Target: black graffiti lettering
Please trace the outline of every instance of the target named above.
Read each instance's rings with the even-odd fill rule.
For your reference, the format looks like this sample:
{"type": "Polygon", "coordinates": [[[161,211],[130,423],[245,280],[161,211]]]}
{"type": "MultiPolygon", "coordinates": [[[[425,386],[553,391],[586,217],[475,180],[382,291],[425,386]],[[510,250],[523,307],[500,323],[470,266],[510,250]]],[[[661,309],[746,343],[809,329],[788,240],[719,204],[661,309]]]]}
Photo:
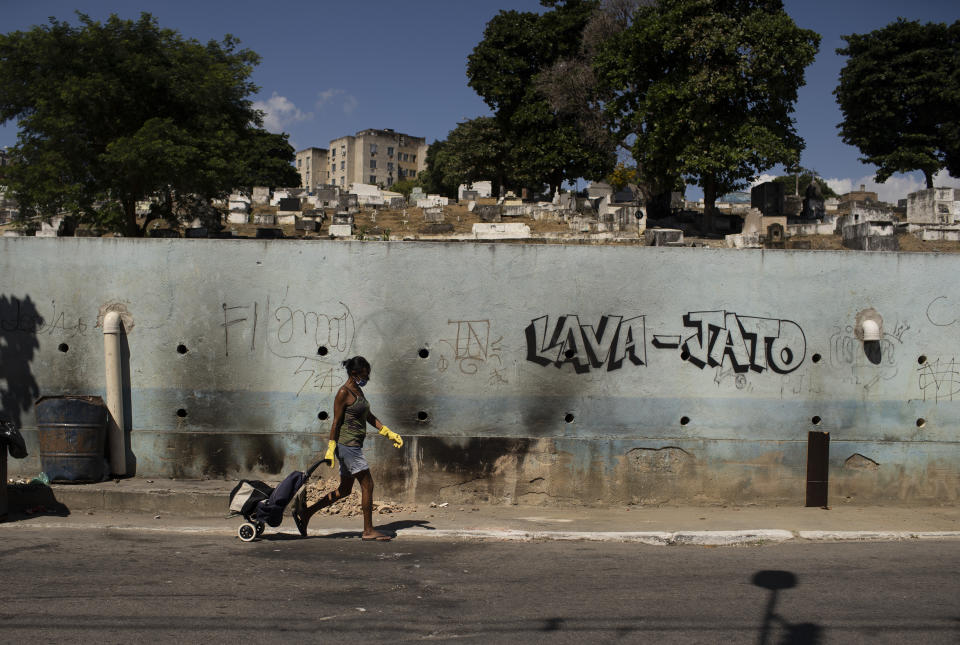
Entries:
{"type": "Polygon", "coordinates": [[[767,347],[767,362],[770,369],[777,373],[784,374],[794,371],[801,365],[805,357],[806,346],[803,331],[795,322],[780,319],[776,337],[766,337],[767,347]]]}
{"type": "Polygon", "coordinates": [[[607,362],[615,339],[617,337],[622,316],[603,316],[595,332],[592,325],[581,325],[582,334],[586,345],[585,349],[590,363],[595,366],[600,366],[607,362]]]}
{"type": "Polygon", "coordinates": [[[794,321],[744,316],[720,311],[687,312],[683,318],[684,326],[696,330],[682,345],[684,359],[701,369],[722,366],[726,360],[735,373],[742,374],[751,370],[759,373],[768,369],[781,374],[789,373],[798,368],[805,358],[806,344],[802,329],[794,321]]]}
{"type": "Polygon", "coordinates": [[[645,325],[643,316],[639,316],[620,323],[617,330],[615,351],[608,364],[607,371],[613,371],[621,368],[625,358],[629,358],[630,362],[636,365],[644,365],[646,361],[645,348],[645,325]]]}
{"type": "Polygon", "coordinates": [[[687,360],[701,369],[709,364],[714,367],[721,362],[711,358],[711,348],[716,341],[719,332],[723,327],[723,311],[708,311],[706,312],[689,312],[683,316],[684,326],[696,329],[695,333],[686,339],[682,347],[687,356],[687,360]]]}
{"type": "Polygon", "coordinates": [[[533,362],[542,366],[546,366],[555,361],[560,352],[558,348],[551,359],[550,353],[552,345],[546,344],[546,332],[548,321],[548,316],[543,316],[532,320],[530,324],[525,329],[525,335],[527,343],[527,361],[533,362]]]}
{"type": "Polygon", "coordinates": [[[559,357],[555,364],[558,369],[568,362],[572,364],[576,373],[584,373],[589,371],[590,367],[589,359],[586,354],[586,344],[583,331],[579,323],[578,317],[573,315],[559,317],[551,344],[553,346],[559,346],[559,357]]]}
{"type": "Polygon", "coordinates": [[[242,323],[247,321],[247,318],[243,318],[231,317],[230,312],[240,309],[246,310],[248,307],[247,305],[229,306],[225,303],[222,303],[222,308],[224,316],[224,321],[221,325],[224,329],[225,355],[229,357],[229,328],[234,325],[242,323]]]}
{"type": "Polygon", "coordinates": [[[276,339],[282,346],[292,342],[311,347],[323,345],[337,351],[346,352],[352,340],[352,318],[349,311],[344,304],[344,311],[337,315],[294,309],[288,306],[280,306],[274,312],[274,319],[279,324],[276,331],[276,339]]]}
{"type": "Polygon", "coordinates": [[[608,371],[620,369],[627,358],[634,365],[646,364],[644,316],[640,316],[624,321],[622,316],[602,316],[596,328],[591,325],[582,325],[576,315],[559,316],[548,341],[549,316],[542,316],[533,320],[525,329],[527,345],[527,360],[542,366],[553,364],[558,368],[569,362],[577,373],[586,373],[592,368],[600,369],[605,366],[608,371]]]}

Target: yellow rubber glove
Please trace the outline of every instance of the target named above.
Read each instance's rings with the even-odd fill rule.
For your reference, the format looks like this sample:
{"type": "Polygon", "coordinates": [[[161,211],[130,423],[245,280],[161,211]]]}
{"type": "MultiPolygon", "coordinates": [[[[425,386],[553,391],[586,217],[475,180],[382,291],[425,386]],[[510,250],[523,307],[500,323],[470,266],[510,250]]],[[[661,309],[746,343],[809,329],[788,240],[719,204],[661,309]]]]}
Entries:
{"type": "Polygon", "coordinates": [[[333,439],[328,442],[328,448],[326,452],[324,457],[324,461],[328,461],[331,468],[336,468],[336,463],[335,452],[337,444],[333,439]]]}
{"type": "Polygon", "coordinates": [[[402,447],[403,443],[401,436],[393,432],[385,425],[379,430],[379,434],[385,436],[389,440],[393,441],[395,447],[398,448],[402,447]]]}

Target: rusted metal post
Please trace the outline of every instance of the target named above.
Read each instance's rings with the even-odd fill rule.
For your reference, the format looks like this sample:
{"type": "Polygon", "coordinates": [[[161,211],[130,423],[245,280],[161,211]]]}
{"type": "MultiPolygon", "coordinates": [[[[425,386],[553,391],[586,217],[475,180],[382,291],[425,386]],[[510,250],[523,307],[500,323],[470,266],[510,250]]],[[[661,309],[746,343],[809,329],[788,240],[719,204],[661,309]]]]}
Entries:
{"type": "Polygon", "coordinates": [[[806,507],[826,507],[828,503],[828,473],[829,451],[829,432],[810,431],[808,434],[806,507]]]}

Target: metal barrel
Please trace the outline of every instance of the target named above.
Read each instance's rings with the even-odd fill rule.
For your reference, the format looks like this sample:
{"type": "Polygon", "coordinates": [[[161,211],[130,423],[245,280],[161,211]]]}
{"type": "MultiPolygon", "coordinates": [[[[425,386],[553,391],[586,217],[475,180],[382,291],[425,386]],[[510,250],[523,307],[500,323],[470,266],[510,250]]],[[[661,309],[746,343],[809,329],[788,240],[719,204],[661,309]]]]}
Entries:
{"type": "Polygon", "coordinates": [[[109,412],[101,397],[73,395],[43,397],[35,403],[39,444],[39,456],[42,469],[52,481],[93,482],[102,481],[107,471],[105,456],[105,439],[109,412]]]}

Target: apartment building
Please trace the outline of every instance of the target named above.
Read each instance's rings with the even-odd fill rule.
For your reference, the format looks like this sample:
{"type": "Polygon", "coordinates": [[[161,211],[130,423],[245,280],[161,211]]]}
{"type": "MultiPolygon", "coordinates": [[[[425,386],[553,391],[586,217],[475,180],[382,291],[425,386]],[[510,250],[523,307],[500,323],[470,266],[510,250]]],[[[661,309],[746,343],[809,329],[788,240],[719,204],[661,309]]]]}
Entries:
{"type": "Polygon", "coordinates": [[[315,190],[317,186],[331,183],[327,164],[328,150],[320,148],[310,147],[296,153],[296,167],[301,179],[301,186],[309,191],[315,190]]]}
{"type": "Polygon", "coordinates": [[[428,147],[423,137],[415,137],[387,129],[367,129],[359,132],[355,135],[342,137],[331,141],[328,155],[330,183],[347,188],[352,183],[364,183],[388,187],[399,181],[416,178],[426,167],[426,152],[428,147]]]}

